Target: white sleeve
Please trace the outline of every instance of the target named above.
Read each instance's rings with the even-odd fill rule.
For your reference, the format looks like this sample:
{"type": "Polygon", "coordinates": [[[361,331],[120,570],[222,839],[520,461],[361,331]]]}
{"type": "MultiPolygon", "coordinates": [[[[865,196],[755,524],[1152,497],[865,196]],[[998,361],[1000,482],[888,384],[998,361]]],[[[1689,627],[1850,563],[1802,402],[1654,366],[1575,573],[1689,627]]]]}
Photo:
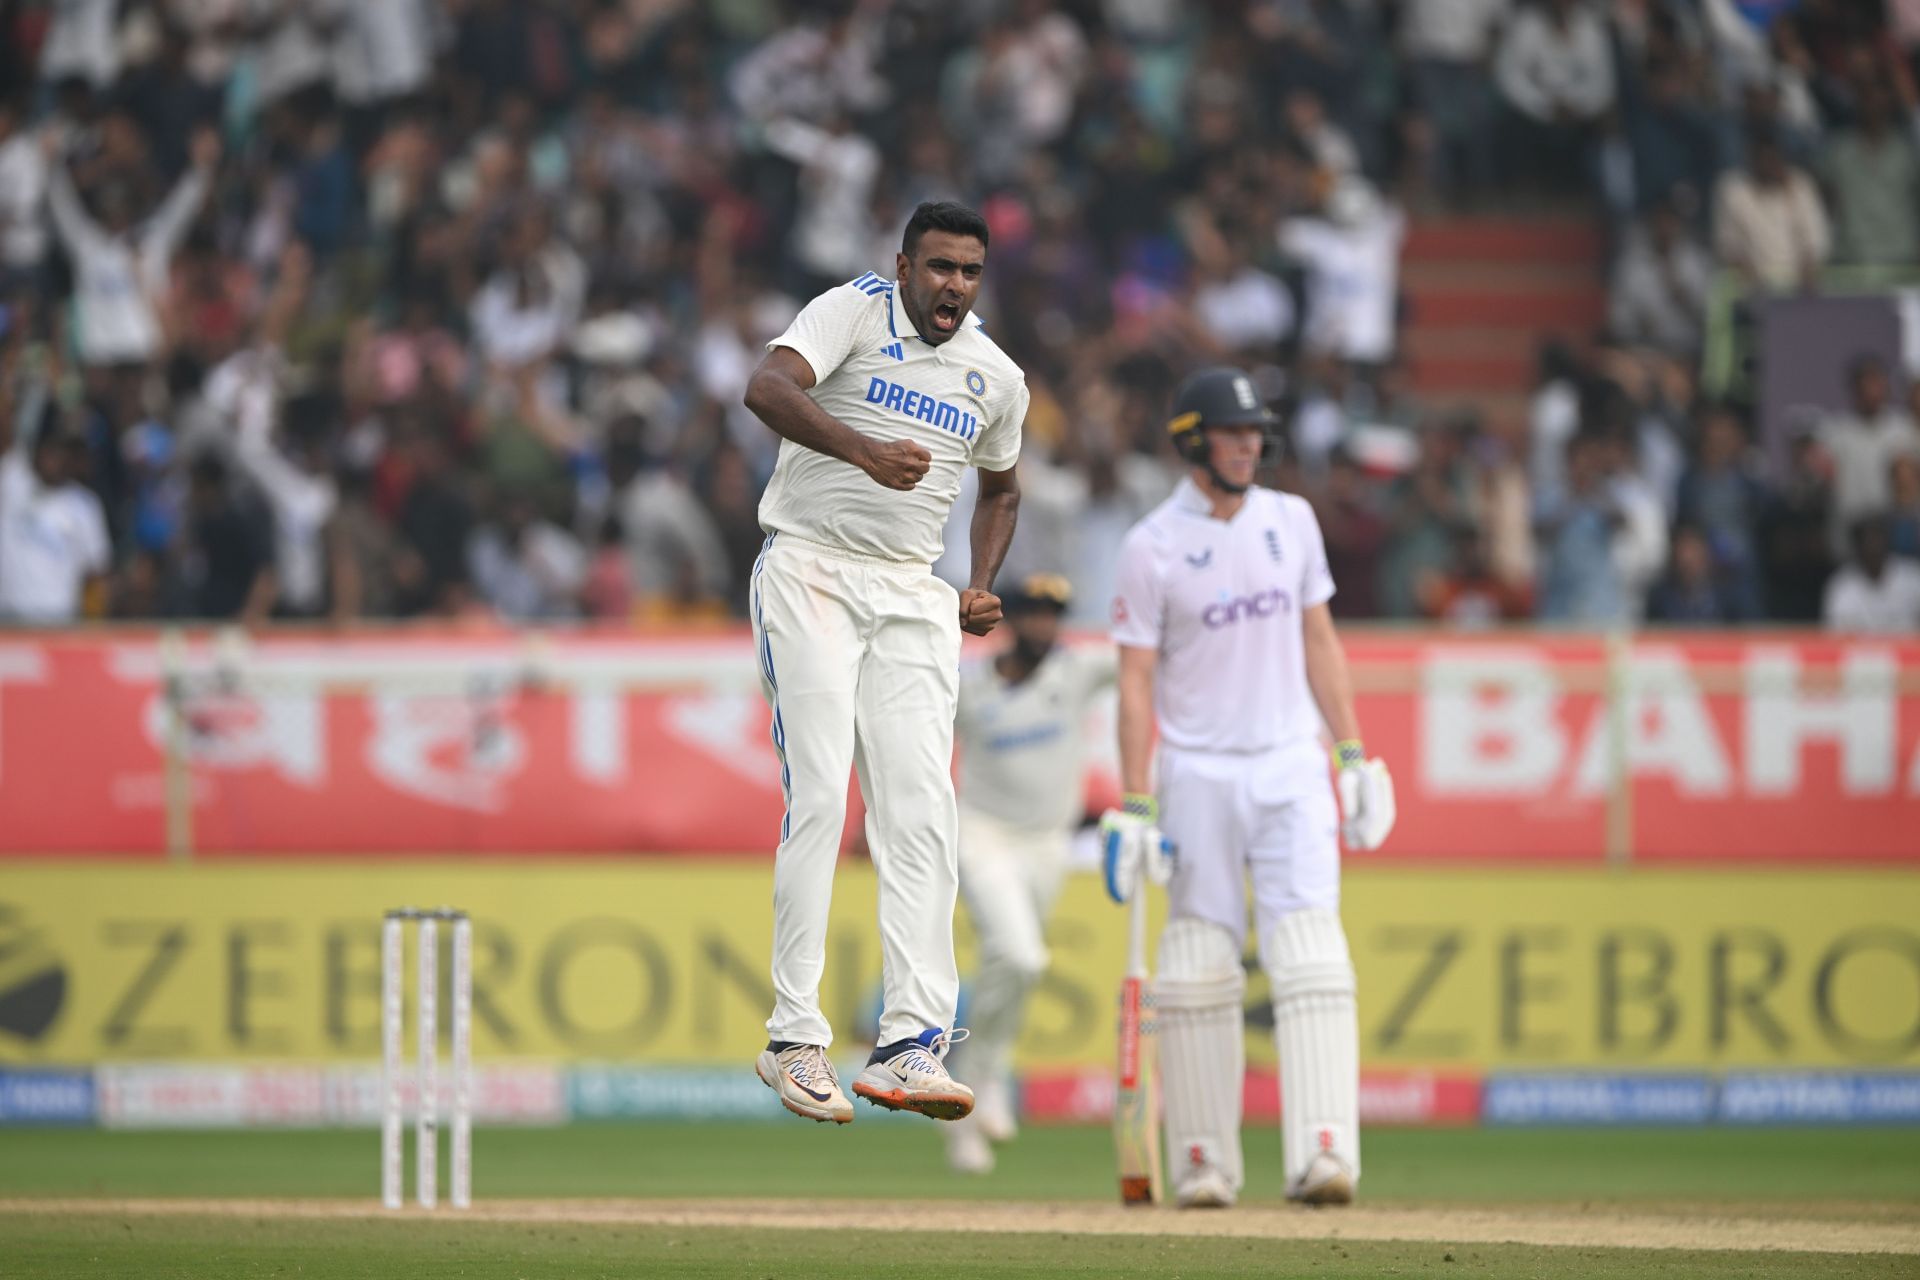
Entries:
{"type": "Polygon", "coordinates": [[[812,125],[790,118],[772,120],[763,131],[770,150],[799,165],[808,166],[818,165],[831,158],[834,136],[812,125]]]}
{"type": "Polygon", "coordinates": [[[1116,644],[1158,650],[1161,643],[1164,621],[1164,597],[1153,536],[1146,528],[1137,527],[1126,536],[1122,547],[1111,614],[1112,638],[1116,644]]]}
{"type": "Polygon", "coordinates": [[[1502,92],[1515,107],[1537,119],[1544,119],[1552,112],[1553,103],[1549,96],[1536,84],[1534,79],[1539,59],[1540,21],[1531,11],[1524,11],[1516,19],[1505,35],[1496,57],[1495,76],[1502,92]]]}
{"type": "Polygon", "coordinates": [[[162,262],[170,260],[180,239],[186,234],[208,193],[210,185],[207,175],[197,168],[188,168],[143,229],[142,240],[162,262]]]}
{"type": "Polygon", "coordinates": [[[1332,599],[1336,589],[1327,561],[1323,536],[1311,506],[1301,499],[1296,499],[1295,523],[1301,535],[1301,544],[1304,552],[1299,589],[1300,607],[1303,611],[1332,599]]]}
{"type": "Polygon", "coordinates": [[[1079,695],[1083,704],[1116,683],[1118,671],[1118,654],[1114,646],[1098,645],[1073,650],[1080,677],[1079,695]]]}
{"type": "Polygon", "coordinates": [[[780,347],[789,347],[805,359],[814,372],[816,385],[831,375],[852,351],[855,336],[865,315],[875,304],[875,299],[850,286],[838,286],[818,296],[806,305],[785,332],[767,343],[768,350],[780,347]]]}
{"type": "Polygon", "coordinates": [[[1018,461],[1021,446],[1023,425],[1030,403],[1030,393],[1023,381],[1009,406],[984,432],[972,451],[971,465],[984,470],[999,472],[1013,467],[1018,461]]]}
{"type": "Polygon", "coordinates": [[[88,575],[104,574],[110,566],[112,557],[111,541],[100,502],[89,492],[82,508],[83,513],[81,534],[83,542],[82,555],[85,569],[88,575]]]}

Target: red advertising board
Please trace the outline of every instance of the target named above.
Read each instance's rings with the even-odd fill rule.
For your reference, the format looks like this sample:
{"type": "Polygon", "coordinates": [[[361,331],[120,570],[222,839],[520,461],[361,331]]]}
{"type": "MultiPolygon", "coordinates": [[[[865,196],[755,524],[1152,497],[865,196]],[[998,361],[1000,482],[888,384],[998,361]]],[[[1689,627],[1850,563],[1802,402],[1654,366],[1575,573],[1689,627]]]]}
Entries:
{"type": "MultiPolygon", "coordinates": [[[[783,804],[750,642],[745,633],[541,635],[448,631],[171,642],[154,633],[22,634],[0,637],[0,854],[165,854],[170,841],[204,855],[384,853],[763,852],[774,844],[783,804]]],[[[1920,860],[1920,641],[1716,634],[1645,637],[1613,647],[1598,637],[1511,634],[1479,639],[1424,633],[1355,633],[1348,638],[1369,746],[1393,765],[1401,822],[1381,856],[1545,860],[1734,858],[1861,861],[1920,860]]],[[[1111,794],[1110,725],[1095,726],[1090,795],[1111,794]]]]}

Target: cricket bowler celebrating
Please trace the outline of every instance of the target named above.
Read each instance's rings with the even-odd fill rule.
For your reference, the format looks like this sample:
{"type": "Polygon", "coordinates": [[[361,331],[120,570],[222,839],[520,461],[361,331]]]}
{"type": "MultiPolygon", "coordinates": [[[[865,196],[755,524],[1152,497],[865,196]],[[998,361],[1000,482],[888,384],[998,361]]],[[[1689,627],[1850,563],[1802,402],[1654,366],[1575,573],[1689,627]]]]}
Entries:
{"type": "Polygon", "coordinates": [[[1242,1184],[1243,944],[1250,881],[1260,960],[1270,978],[1282,1093],[1284,1159],[1288,1198],[1312,1204],[1350,1203],[1360,1173],[1355,978],[1339,916],[1339,830],[1353,849],[1374,849],[1384,840],[1396,816],[1390,776],[1362,747],[1346,660],[1326,603],[1334,593],[1318,523],[1305,500],[1252,485],[1273,418],[1244,372],[1218,367],[1191,375],[1176,392],[1169,428],[1191,471],[1171,497],[1130,531],[1123,545],[1112,619],[1118,651],[1118,731],[1124,806],[1102,818],[1109,890],[1118,900],[1140,891],[1142,877],[1167,885],[1169,918],[1158,945],[1157,1003],[1168,1167],[1178,1205],[1230,1206],[1242,1184]],[[1318,734],[1322,717],[1336,742],[1340,822],[1318,734]],[[1159,730],[1158,803],[1148,783],[1156,722],[1159,730]]]}
{"type": "Polygon", "coordinates": [[[1094,698],[1114,682],[1116,663],[1111,647],[1066,648],[1057,644],[1062,616],[1071,602],[1067,579],[1045,574],[1028,577],[1002,603],[1011,640],[1006,649],[962,668],[956,729],[959,746],[960,891],[978,940],[978,965],[971,989],[969,1035],[959,1059],[976,1091],[974,1115],[946,1130],[949,1163],[959,1172],[988,1173],[995,1163],[990,1143],[1010,1141],[1017,1128],[1010,1078],[1011,1060],[1029,994],[1049,966],[1044,926],[1068,867],[1071,836],[1082,815],[1086,725],[1094,698]]]}
{"type": "Polygon", "coordinates": [[[1001,603],[990,589],[1014,529],[1019,496],[1014,471],[1029,398],[1023,375],[971,317],[985,267],[989,228],[977,212],[951,202],[918,206],[905,229],[893,281],[870,273],[814,298],[770,348],[748,383],[745,404],[784,439],[758,515],[768,537],[752,573],[751,612],[787,808],[775,861],[772,979],[776,1001],[756,1071],[791,1112],[820,1121],[850,1122],[853,1112],[826,1053],[832,1034],[819,1003],[832,883],[844,823],[849,769],[856,768],[867,806],[866,833],[878,879],[884,996],[877,1046],[852,1091],[880,1106],[952,1120],[970,1113],[974,1095],[943,1066],[959,989],[951,932],[956,890],[956,802],[950,773],[961,631],[986,635],[1001,618],[1001,603]],[[979,501],[971,526],[972,578],[959,594],[930,572],[965,467],[979,467],[979,501]]]}

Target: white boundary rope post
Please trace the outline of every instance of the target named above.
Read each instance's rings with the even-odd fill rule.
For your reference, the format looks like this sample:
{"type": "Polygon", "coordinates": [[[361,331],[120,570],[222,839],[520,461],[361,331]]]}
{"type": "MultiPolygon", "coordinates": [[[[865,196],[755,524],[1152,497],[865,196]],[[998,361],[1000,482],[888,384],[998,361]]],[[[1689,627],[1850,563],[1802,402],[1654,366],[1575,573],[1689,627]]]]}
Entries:
{"type": "Polygon", "coordinates": [[[420,1208],[434,1208],[438,1191],[437,1150],[438,1087],[437,1074],[437,1051],[438,1033],[437,992],[439,976],[437,922],[435,915],[425,911],[418,916],[418,941],[419,953],[417,1002],[418,1020],[416,1127],[416,1197],[420,1208]]]}
{"type": "Polygon", "coordinates": [[[453,1209],[465,1209],[471,1204],[472,1004],[472,920],[463,912],[453,912],[452,917],[452,973],[451,1008],[452,1098],[449,1195],[453,1209]]]}
{"type": "Polygon", "coordinates": [[[381,1189],[383,1206],[397,1210],[403,1205],[403,1113],[402,1084],[404,1041],[403,1014],[405,911],[388,911],[383,918],[381,939],[382,983],[381,1007],[383,1052],[381,1146],[381,1189]]]}

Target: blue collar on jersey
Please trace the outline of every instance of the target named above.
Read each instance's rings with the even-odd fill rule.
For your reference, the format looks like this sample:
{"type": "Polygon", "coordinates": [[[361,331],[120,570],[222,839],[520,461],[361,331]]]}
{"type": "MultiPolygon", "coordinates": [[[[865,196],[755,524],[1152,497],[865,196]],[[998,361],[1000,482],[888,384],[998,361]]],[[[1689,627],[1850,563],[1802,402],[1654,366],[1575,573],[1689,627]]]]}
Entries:
{"type": "Polygon", "coordinates": [[[951,346],[970,331],[983,328],[977,315],[971,312],[959,330],[943,344],[928,343],[925,337],[919,333],[905,310],[899,285],[897,280],[890,282],[888,319],[891,336],[897,339],[908,333],[929,346],[951,346]]]}

